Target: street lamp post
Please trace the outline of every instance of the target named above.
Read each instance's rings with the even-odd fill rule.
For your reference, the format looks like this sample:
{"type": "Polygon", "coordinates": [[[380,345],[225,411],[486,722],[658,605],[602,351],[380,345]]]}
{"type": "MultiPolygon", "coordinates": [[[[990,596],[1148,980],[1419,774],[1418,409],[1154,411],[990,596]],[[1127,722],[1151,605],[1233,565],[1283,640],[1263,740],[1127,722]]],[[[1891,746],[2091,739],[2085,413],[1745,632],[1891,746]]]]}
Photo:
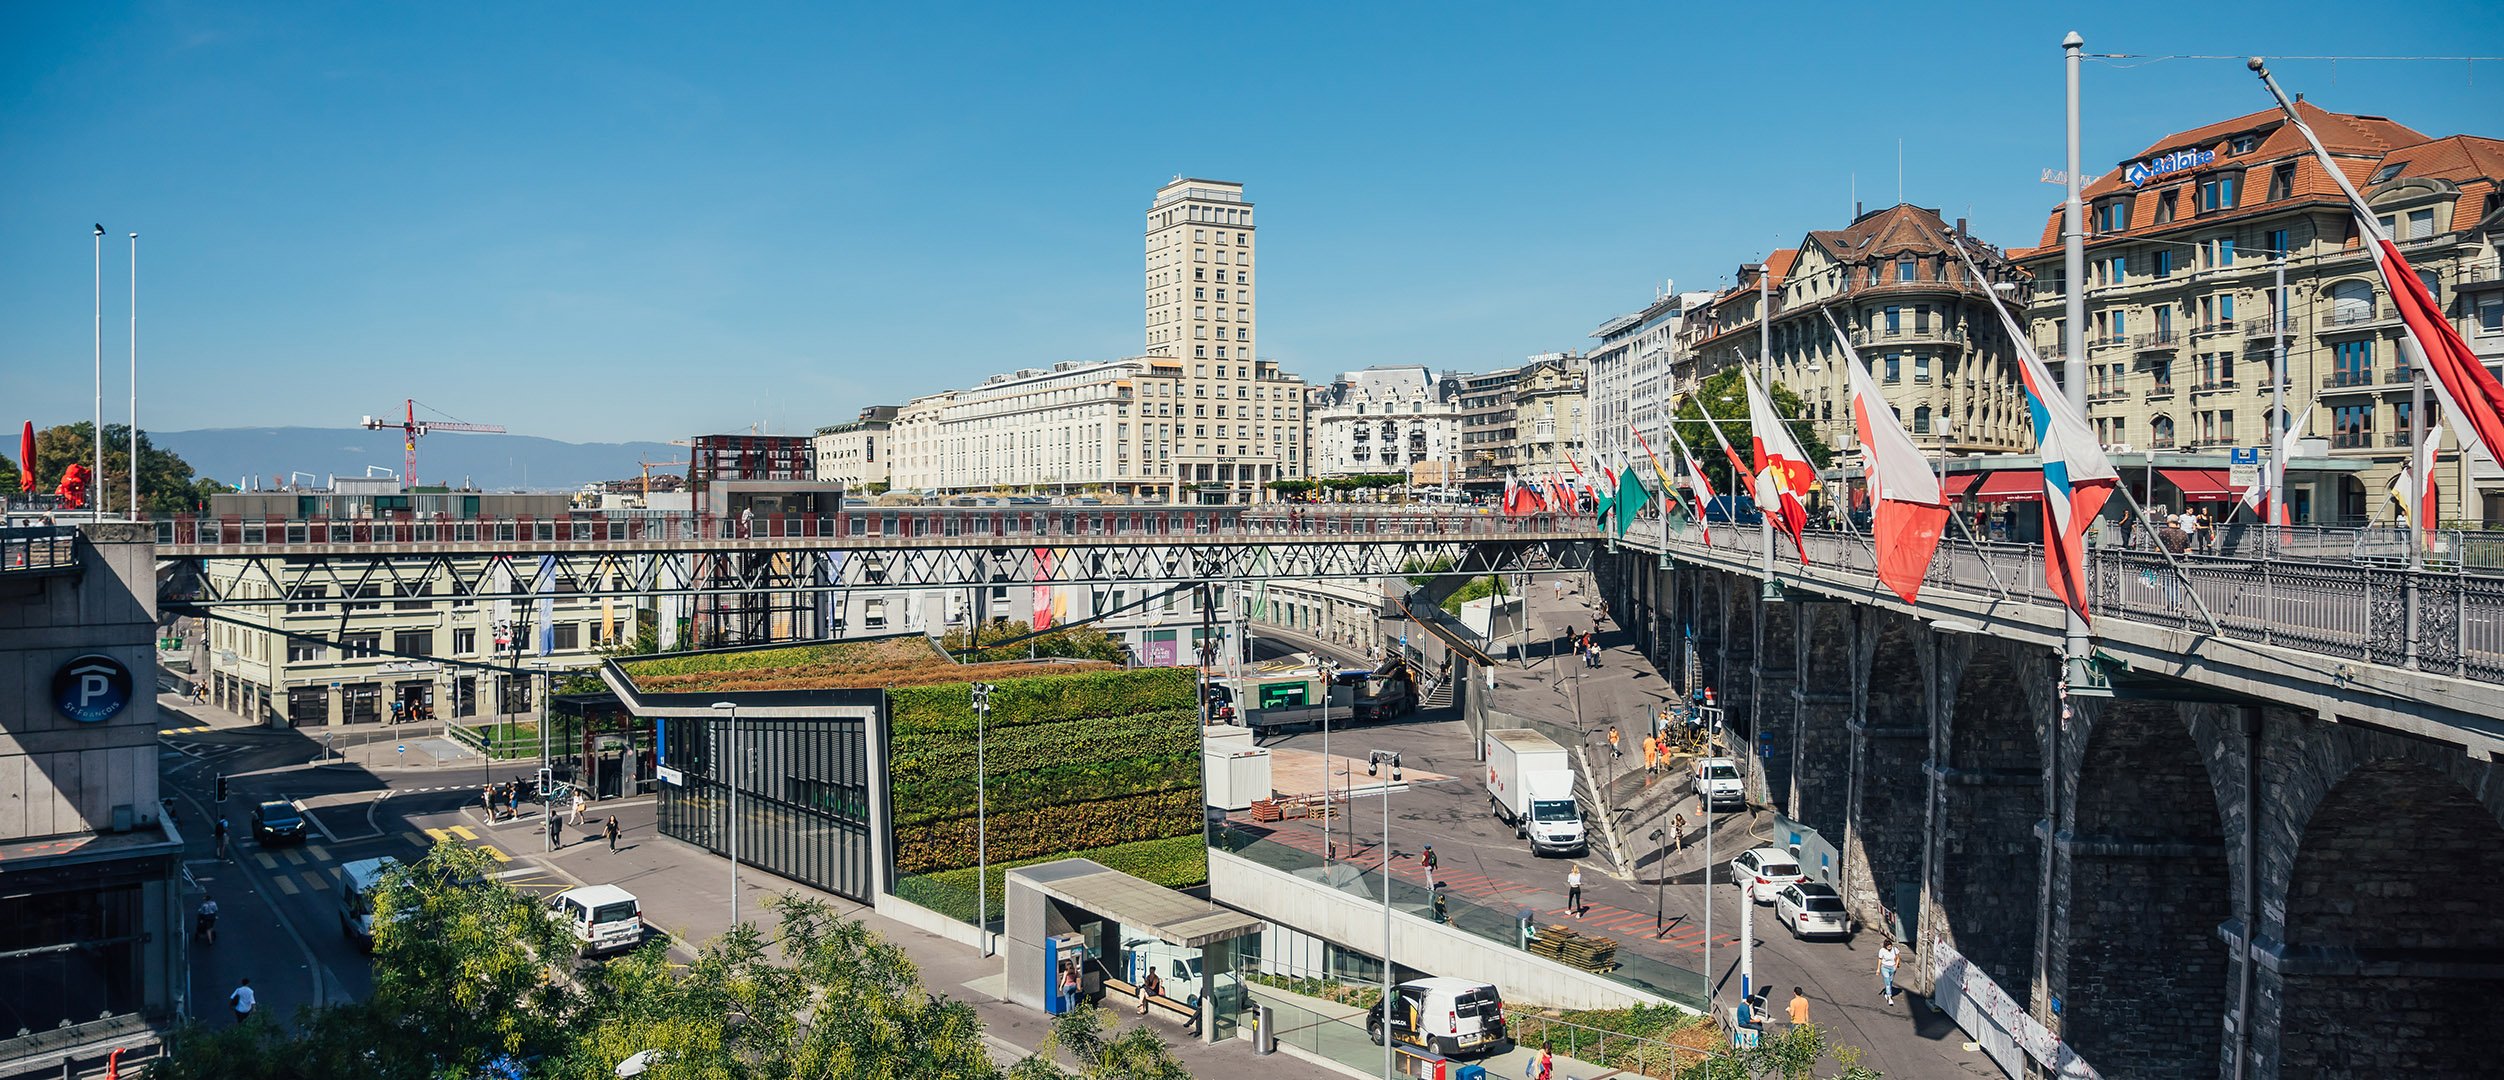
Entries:
{"type": "Polygon", "coordinates": [[[977,846],[978,868],[977,894],[978,928],[982,941],[982,956],[992,956],[991,939],[988,932],[987,813],[986,729],[993,684],[985,682],[971,683],[971,699],[977,722],[977,846]]]}
{"type": "MultiPolygon", "coordinates": [[[[1390,786],[1386,784],[1381,790],[1383,839],[1380,862],[1383,892],[1383,982],[1381,1002],[1383,1013],[1384,1077],[1388,1080],[1394,1076],[1392,1017],[1394,976],[1391,950],[1392,904],[1391,847],[1389,837],[1390,786]]],[[[1378,775],[1379,766],[1386,761],[1391,766],[1391,781],[1395,783],[1402,781],[1400,754],[1377,749],[1368,752],[1368,776],[1378,775]]],[[[1431,869],[1429,875],[1430,896],[1434,887],[1431,869]]]]}
{"type": "Polygon", "coordinates": [[[1323,801],[1325,834],[1325,862],[1335,858],[1335,840],[1331,777],[1332,761],[1329,748],[1330,736],[1329,700],[1331,687],[1331,665],[1327,657],[1317,655],[1315,665],[1322,710],[1323,801]]]}
{"type": "Polygon", "coordinates": [[[737,720],[736,703],[724,701],[712,703],[711,708],[727,717],[727,725],[724,742],[725,751],[722,756],[725,780],[728,786],[727,843],[730,877],[730,920],[734,929],[739,923],[738,791],[736,726],[737,720]]]}

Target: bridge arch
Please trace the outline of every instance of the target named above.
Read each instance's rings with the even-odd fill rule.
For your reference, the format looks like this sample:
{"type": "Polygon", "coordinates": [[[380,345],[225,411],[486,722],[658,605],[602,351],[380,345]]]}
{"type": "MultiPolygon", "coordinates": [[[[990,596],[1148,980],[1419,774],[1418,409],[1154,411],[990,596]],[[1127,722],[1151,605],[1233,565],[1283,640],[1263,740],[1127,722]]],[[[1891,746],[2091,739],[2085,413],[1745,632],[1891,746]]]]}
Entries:
{"type": "Polygon", "coordinates": [[[2032,981],[2041,896],[2042,847],[2035,830],[2044,817],[2043,781],[2044,741],[2052,699],[2053,657],[2044,650],[2003,640],[1959,635],[1955,650],[1970,650],[1962,664],[1950,667],[1949,713],[1939,739],[1945,753],[1937,768],[1939,806],[1932,841],[1937,846],[1937,911],[1925,914],[1926,923],[1944,928],[1956,949],[2013,996],[2024,1001],[2032,981]]]}
{"type": "Polygon", "coordinates": [[[2504,999],[2504,908],[2494,901],[2494,883],[2504,879],[2504,824],[2494,809],[2445,772],[2413,761],[2385,757],[2359,764],[2332,786],[2304,824],[2285,895],[2283,953],[2279,965],[2280,1075],[2481,1075],[2492,1070],[2493,1003],[2504,999]]]}
{"type": "Polygon", "coordinates": [[[2219,1018],[2231,986],[2228,951],[2217,929],[2233,913],[2234,879],[2217,778],[2211,774],[2217,709],[2152,699],[2081,702],[2078,714],[2087,729],[2068,794],[2072,812],[2061,842],[2064,880],[2054,887],[2066,900],[2067,923],[2059,927],[2056,986],[2064,1002],[2062,1036],[2106,1075],[2186,1078],[2216,1075],[2222,1038],[2219,1018]]]}
{"type": "Polygon", "coordinates": [[[1847,904],[1864,924],[1907,939],[1919,921],[1928,786],[1924,766],[1929,754],[1933,709],[1934,663],[1926,648],[1928,633],[1916,619],[1883,609],[1865,608],[1860,612],[1852,748],[1854,756],[1848,846],[1845,852],[1847,904]]]}

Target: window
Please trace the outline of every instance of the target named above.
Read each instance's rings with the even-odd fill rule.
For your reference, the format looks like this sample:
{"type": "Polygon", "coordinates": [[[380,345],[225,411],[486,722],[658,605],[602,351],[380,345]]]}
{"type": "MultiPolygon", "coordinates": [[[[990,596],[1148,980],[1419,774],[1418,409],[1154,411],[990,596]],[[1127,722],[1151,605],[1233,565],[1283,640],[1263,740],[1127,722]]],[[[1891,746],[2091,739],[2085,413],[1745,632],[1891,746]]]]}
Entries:
{"type": "Polygon", "coordinates": [[[1912,282],[1916,280],[1916,260],[1914,256],[1908,254],[1899,257],[1896,262],[1896,280],[1900,282],[1912,282]]]}
{"type": "Polygon", "coordinates": [[[2435,235],[2434,224],[2434,211],[2430,208],[2407,212],[2407,231],[2402,239],[2413,240],[2428,239],[2435,235]]]}
{"type": "Polygon", "coordinates": [[[2369,184],[2380,184],[2396,178],[2404,169],[2406,163],[2392,163],[2381,166],[2369,178],[2369,184]]]}
{"type": "Polygon", "coordinates": [[[290,662],[317,662],[323,659],[326,651],[324,647],[318,643],[290,639],[287,644],[286,659],[290,662]]]}
{"type": "Polygon", "coordinates": [[[2265,234],[2265,242],[2269,251],[2265,253],[2275,257],[2280,254],[2292,252],[2288,245],[2289,232],[2284,229],[2271,230],[2265,234]]]}
{"type": "Polygon", "coordinates": [[[394,634],[394,650],[405,657],[431,656],[433,652],[431,631],[399,631],[394,634]]]}
{"type": "Polygon", "coordinates": [[[2257,147],[2259,139],[2256,134],[2244,134],[2233,137],[2229,144],[2229,154],[2237,156],[2250,153],[2257,147]]]}
{"type": "Polygon", "coordinates": [[[469,628],[453,629],[452,644],[452,653],[457,656],[473,655],[477,652],[476,641],[476,630],[469,628]]]}
{"type": "Polygon", "coordinates": [[[1914,374],[1915,383],[1928,383],[1931,377],[1930,368],[1930,359],[1928,354],[1914,354],[1913,358],[1914,374]]]}
{"type": "Polygon", "coordinates": [[[1900,376],[1902,353],[1887,353],[1884,358],[1884,382],[1895,383],[1900,381],[1900,376]]]}
{"type": "Polygon", "coordinates": [[[2482,297],[2477,301],[2476,312],[2477,323],[2480,330],[2487,333],[2504,333],[2504,295],[2491,294],[2482,297]]]}
{"type": "Polygon", "coordinates": [[[2339,342],[2334,347],[2334,361],[2333,386],[2340,387],[2366,385],[2372,381],[2373,341],[2368,338],[2339,342]]]}
{"type": "Polygon", "coordinates": [[[2235,241],[2231,236],[2216,238],[2211,244],[2212,264],[2216,267],[2230,267],[2234,265],[2235,241]]]}
{"type": "Polygon", "coordinates": [[[2338,405],[2333,410],[2333,448],[2356,448],[2370,446],[2372,437],[2374,406],[2369,403],[2338,405]]]}
{"type": "Polygon", "coordinates": [[[2278,165],[2272,170],[2268,192],[2268,200],[2273,201],[2283,200],[2291,197],[2295,170],[2295,166],[2292,162],[2278,165]]]}
{"type": "Polygon", "coordinates": [[[2094,209],[2094,219],[2095,231],[2102,233],[2126,231],[2130,226],[2130,199],[2124,198],[2099,203],[2094,209]]]}
{"type": "Polygon", "coordinates": [[[2395,438],[2403,445],[2407,444],[2413,431],[2413,423],[2412,402],[2405,400],[2396,400],[2391,405],[2393,420],[2391,429],[2395,438]]]}
{"type": "Polygon", "coordinates": [[[1884,309],[1883,314],[1885,332],[1890,335],[1900,334],[1902,326],[1902,309],[1897,306],[1889,306],[1884,309]]]}
{"type": "Polygon", "coordinates": [[[1916,408],[1914,414],[1913,433],[1919,435],[1925,435],[1930,433],[1932,421],[1932,410],[1930,406],[1924,405],[1916,408]]]}
{"type": "Polygon", "coordinates": [[[339,639],[341,659],[373,658],[379,655],[380,645],[380,634],[372,632],[365,633],[343,634],[339,639]]]}
{"type": "Polygon", "coordinates": [[[2173,252],[2169,250],[2158,250],[2152,254],[2151,262],[2152,266],[2152,273],[2155,278],[2161,279],[2170,277],[2173,261],[2173,252]]]}
{"type": "Polygon", "coordinates": [[[2209,213],[2236,208],[2239,202],[2240,173],[2222,173],[2202,180],[2198,186],[2200,213],[2209,213]]]}
{"type": "Polygon", "coordinates": [[[2174,444],[2175,425],[2170,417],[2159,414],[2150,420],[2151,444],[2158,449],[2170,449],[2174,444]]]}
{"type": "Polygon", "coordinates": [[[2177,218],[2179,189],[2163,191],[2158,197],[2154,221],[2159,224],[2169,223],[2177,218]]]}
{"type": "Polygon", "coordinates": [[[580,624],[565,622],[552,624],[552,649],[560,651],[576,650],[580,648],[580,624]]]}
{"type": "Polygon", "coordinates": [[[2127,261],[2125,255],[2115,255],[2106,261],[2106,271],[2105,276],[2106,284],[2116,286],[2124,285],[2127,281],[2127,261]]]}

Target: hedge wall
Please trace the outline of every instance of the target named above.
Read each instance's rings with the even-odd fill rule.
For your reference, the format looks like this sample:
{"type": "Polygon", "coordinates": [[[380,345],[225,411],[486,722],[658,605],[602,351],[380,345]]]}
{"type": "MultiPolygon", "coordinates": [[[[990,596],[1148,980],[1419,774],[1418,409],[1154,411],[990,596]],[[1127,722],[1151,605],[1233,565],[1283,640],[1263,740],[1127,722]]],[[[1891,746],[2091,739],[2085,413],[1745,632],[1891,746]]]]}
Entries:
{"type": "MultiPolygon", "coordinates": [[[[996,682],[983,745],[989,813],[988,853],[996,873],[1001,867],[1167,840],[1188,841],[1159,847],[1159,866],[1172,861],[1165,849],[1200,845],[1203,819],[1195,672],[1188,669],[1148,668],[1004,679],[996,682]]],[[[888,692],[897,873],[928,880],[976,864],[975,725],[967,683],[896,687],[888,692]]]]}
{"type": "MultiPolygon", "coordinates": [[[[1203,837],[1198,834],[1063,852],[1021,860],[1014,864],[990,863],[988,876],[989,912],[995,922],[1005,915],[1004,883],[1007,872],[1018,865],[1028,865],[1068,857],[1081,857],[1156,884],[1185,889],[1207,883],[1207,850],[1203,837]]],[[[901,898],[965,922],[974,922],[978,911],[973,891],[977,868],[967,867],[899,878],[894,892],[901,898]]]]}

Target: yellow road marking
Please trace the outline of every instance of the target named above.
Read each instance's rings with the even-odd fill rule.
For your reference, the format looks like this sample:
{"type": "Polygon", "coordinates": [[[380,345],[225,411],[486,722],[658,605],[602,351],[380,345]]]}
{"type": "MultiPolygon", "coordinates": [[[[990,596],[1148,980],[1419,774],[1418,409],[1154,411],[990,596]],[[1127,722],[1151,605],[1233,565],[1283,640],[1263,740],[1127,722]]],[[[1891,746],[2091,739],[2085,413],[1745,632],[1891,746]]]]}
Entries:
{"type": "Polygon", "coordinates": [[[264,869],[273,871],[277,869],[277,862],[272,856],[266,853],[258,853],[254,856],[264,869]]]}
{"type": "Polygon", "coordinates": [[[454,839],[449,830],[438,828],[425,828],[425,833],[435,841],[441,843],[449,843],[454,839]]]}
{"type": "Polygon", "coordinates": [[[328,887],[322,875],[312,870],[299,871],[301,877],[312,890],[319,891],[327,891],[328,887]]]}
{"type": "Polygon", "coordinates": [[[472,841],[478,839],[477,834],[465,825],[450,825],[450,831],[462,839],[472,841]]]}
{"type": "Polygon", "coordinates": [[[298,887],[290,876],[282,875],[275,878],[275,883],[285,893],[291,895],[299,894],[302,890],[298,887]]]}
{"type": "Polygon", "coordinates": [[[479,845],[483,850],[498,862],[503,863],[510,862],[512,857],[493,845],[479,845]]]}
{"type": "Polygon", "coordinates": [[[304,854],[294,849],[289,849],[282,853],[286,859],[291,865],[302,866],[306,862],[304,854]]]}
{"type": "Polygon", "coordinates": [[[320,844],[308,844],[307,849],[316,861],[328,862],[332,860],[332,856],[320,844]]]}

